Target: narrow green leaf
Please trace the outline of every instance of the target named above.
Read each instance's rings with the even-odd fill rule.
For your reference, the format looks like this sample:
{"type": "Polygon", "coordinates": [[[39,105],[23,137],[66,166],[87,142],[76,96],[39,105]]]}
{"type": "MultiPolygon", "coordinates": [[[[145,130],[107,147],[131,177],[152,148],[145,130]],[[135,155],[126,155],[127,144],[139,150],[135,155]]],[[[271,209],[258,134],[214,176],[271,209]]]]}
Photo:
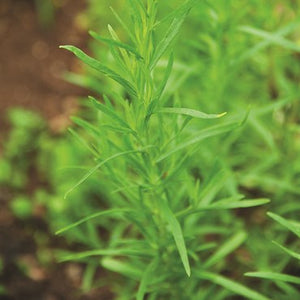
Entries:
{"type": "Polygon", "coordinates": [[[143,274],[144,270],[141,269],[133,266],[132,264],[124,262],[119,261],[119,260],[108,257],[106,257],[101,260],[101,265],[105,268],[109,270],[123,275],[133,279],[139,281],[143,274]]]}
{"type": "Polygon", "coordinates": [[[84,293],[88,293],[92,288],[93,283],[95,274],[96,274],[97,269],[97,265],[96,265],[92,262],[93,263],[88,263],[83,275],[82,282],[82,288],[84,292],[84,293]]]}
{"type": "Polygon", "coordinates": [[[225,288],[236,294],[240,295],[248,299],[255,300],[271,300],[263,295],[247,287],[243,286],[243,285],[220,275],[209,272],[208,272],[201,271],[196,274],[199,278],[208,280],[225,288]]]}
{"type": "Polygon", "coordinates": [[[104,124],[99,127],[102,128],[116,132],[125,133],[131,133],[132,135],[133,131],[132,129],[126,128],[119,126],[113,126],[106,124],[104,124]]]}
{"type": "Polygon", "coordinates": [[[111,160],[115,159],[115,158],[133,153],[141,152],[141,150],[129,150],[131,151],[126,151],[118,153],[115,154],[111,156],[100,162],[82,177],[75,185],[66,192],[64,197],[65,199],[68,195],[70,193],[76,188],[84,182],[96,171],[101,167],[111,160]]]}
{"type": "Polygon", "coordinates": [[[192,145],[196,144],[205,139],[211,137],[224,133],[231,131],[241,126],[241,122],[230,122],[232,123],[220,124],[222,125],[217,125],[204,129],[200,131],[195,135],[187,140],[174,147],[169,151],[161,155],[155,162],[159,162],[165,159],[171,155],[188,147],[192,145]]]}
{"type": "Polygon", "coordinates": [[[294,102],[295,100],[295,98],[290,96],[282,99],[277,99],[276,102],[272,102],[266,105],[255,108],[251,111],[250,115],[254,115],[255,117],[262,116],[263,116],[268,113],[273,113],[274,111],[279,109],[285,106],[294,102]]]}
{"type": "Polygon", "coordinates": [[[173,20],[176,16],[181,15],[193,8],[195,5],[200,3],[200,1],[198,0],[188,0],[186,1],[176,9],[163,18],[155,24],[155,28],[156,27],[160,24],[166,22],[170,20],[173,20]]]}
{"type": "Polygon", "coordinates": [[[86,131],[99,137],[100,136],[102,135],[101,132],[98,127],[94,126],[92,123],[80,118],[76,117],[71,117],[71,120],[77,125],[81,127],[86,130],[86,131]]]}
{"type": "Polygon", "coordinates": [[[90,96],[89,97],[89,98],[92,102],[94,106],[105,114],[112,118],[114,120],[122,126],[126,128],[131,129],[129,125],[112,109],[106,105],[103,104],[98,101],[94,98],[90,96]]]}
{"type": "Polygon", "coordinates": [[[251,181],[252,182],[259,186],[263,186],[264,189],[269,190],[276,191],[279,189],[300,195],[300,190],[299,185],[295,184],[292,184],[290,180],[284,180],[283,178],[279,179],[278,176],[274,177],[272,177],[271,173],[269,176],[265,176],[260,174],[253,173],[253,174],[250,173],[244,176],[244,178],[241,178],[242,183],[251,181]]]}
{"type": "Polygon", "coordinates": [[[198,252],[209,250],[216,247],[217,245],[217,243],[213,242],[209,242],[211,243],[207,243],[196,248],[195,252],[197,253],[198,252]]]}
{"type": "Polygon", "coordinates": [[[244,274],[245,276],[262,278],[276,281],[280,281],[298,284],[300,284],[300,277],[279,273],[269,272],[249,272],[244,274]]]}
{"type": "Polygon", "coordinates": [[[91,57],[86,54],[81,50],[76,47],[67,45],[63,45],[65,46],[60,46],[60,48],[65,49],[71,52],[86,64],[100,72],[109,77],[123,86],[131,95],[136,96],[136,91],[134,87],[129,81],[125,79],[114,71],[101,63],[97,60],[91,57]]]}
{"type": "Polygon", "coordinates": [[[151,101],[147,110],[147,118],[149,118],[152,114],[161,98],[165,89],[172,70],[173,65],[174,61],[174,57],[173,53],[172,53],[169,58],[167,66],[164,77],[159,86],[154,97],[153,101],[151,101]]]}
{"type": "Polygon", "coordinates": [[[162,213],[165,220],[166,220],[170,227],[173,236],[182,262],[186,272],[189,277],[191,274],[187,251],[182,231],[180,224],[166,202],[165,199],[161,199],[161,201],[158,201],[160,206],[160,209],[162,213]]]}
{"type": "Polygon", "coordinates": [[[300,223],[298,226],[294,223],[290,221],[289,221],[282,217],[273,213],[269,212],[268,211],[267,215],[282,225],[287,228],[295,234],[300,238],[300,223]]]}
{"type": "MultiPolygon", "coordinates": [[[[129,4],[129,7],[132,13],[132,16],[141,27],[143,23],[142,18],[144,14],[142,13],[145,12],[144,8],[140,10],[138,5],[139,5],[138,1],[134,0],[128,0],[129,4]]],[[[142,8],[141,6],[140,4],[140,8],[142,8]]]]}
{"type": "Polygon", "coordinates": [[[118,249],[102,249],[87,251],[85,251],[78,253],[67,255],[62,256],[60,259],[61,262],[66,261],[74,260],[78,260],[94,256],[132,256],[148,258],[150,255],[151,257],[151,251],[147,251],[146,253],[145,248],[143,252],[139,250],[127,248],[122,248],[118,249]]]}
{"type": "Polygon", "coordinates": [[[130,38],[134,43],[135,39],[135,38],[131,31],[126,24],[120,17],[118,13],[111,7],[110,8],[111,10],[117,20],[126,32],[130,38]]]}
{"type": "Polygon", "coordinates": [[[138,300],[144,300],[144,298],[146,294],[148,286],[152,280],[153,278],[153,274],[154,272],[157,267],[159,260],[156,256],[147,267],[143,274],[143,276],[140,283],[136,298],[138,300]]]}
{"type": "Polygon", "coordinates": [[[113,216],[118,215],[131,211],[130,209],[124,209],[121,208],[117,209],[112,209],[95,213],[85,217],[55,232],[57,233],[54,233],[58,235],[60,234],[71,229],[80,225],[92,219],[104,216],[113,216]]]}
{"type": "Polygon", "coordinates": [[[290,41],[275,33],[272,33],[268,32],[258,29],[248,26],[241,26],[240,29],[242,31],[259,37],[267,40],[271,42],[276,45],[283,47],[296,52],[300,52],[300,46],[290,41]]]}
{"type": "Polygon", "coordinates": [[[196,118],[205,119],[210,119],[219,118],[225,115],[226,113],[226,112],[219,114],[207,114],[200,111],[186,108],[164,107],[166,108],[162,108],[157,111],[159,113],[167,113],[184,115],[196,118]]]}
{"type": "Polygon", "coordinates": [[[262,198],[263,199],[246,200],[238,201],[234,201],[230,202],[227,200],[218,201],[206,207],[205,206],[200,208],[201,209],[209,209],[207,210],[214,209],[227,209],[244,208],[253,207],[263,205],[271,202],[269,201],[271,200],[262,198]]]}
{"type": "Polygon", "coordinates": [[[265,142],[272,150],[274,153],[276,150],[276,145],[274,141],[274,138],[271,132],[259,119],[254,117],[255,116],[250,116],[249,118],[249,122],[253,127],[261,136],[265,142]]]}
{"type": "Polygon", "coordinates": [[[83,146],[88,150],[96,157],[100,156],[99,155],[99,153],[95,150],[97,149],[95,149],[89,145],[85,139],[84,139],[73,130],[74,129],[69,128],[68,130],[72,135],[78,142],[79,144],[83,146]]]}
{"type": "Polygon", "coordinates": [[[275,241],[272,242],[279,247],[288,254],[293,257],[299,260],[300,260],[300,253],[297,253],[287,248],[280,244],[275,241]]]}
{"type": "Polygon", "coordinates": [[[209,257],[209,259],[205,261],[204,265],[204,268],[208,268],[215,264],[219,261],[223,259],[223,258],[231,253],[237,248],[246,240],[247,236],[247,235],[244,231],[240,231],[223,244],[213,255],[209,257]]]}
{"type": "Polygon", "coordinates": [[[219,210],[235,209],[240,208],[245,208],[254,207],[270,203],[270,199],[263,199],[245,200],[239,201],[240,197],[236,196],[234,196],[227,199],[222,200],[214,202],[213,204],[205,205],[200,206],[199,208],[195,209],[191,207],[177,213],[176,216],[180,217],[189,215],[193,214],[202,213],[202,212],[212,210],[212,211],[219,210]]]}
{"type": "Polygon", "coordinates": [[[174,55],[172,52],[169,58],[167,66],[165,72],[164,77],[158,89],[154,98],[157,99],[158,102],[162,96],[163,93],[166,87],[167,83],[172,71],[174,62],[174,55]]]}
{"type": "MultiPolygon", "coordinates": [[[[272,44],[272,40],[263,40],[263,41],[257,44],[256,45],[245,52],[239,57],[235,58],[232,62],[236,64],[255,56],[258,52],[264,49],[271,44],[272,44]]],[[[283,37],[290,33],[291,32],[296,28],[299,26],[299,18],[294,21],[283,27],[279,30],[272,34],[275,36],[283,37]]]]}
{"type": "Polygon", "coordinates": [[[151,59],[150,64],[150,69],[153,69],[156,65],[160,58],[165,54],[172,43],[178,34],[183,23],[192,5],[190,4],[195,1],[188,1],[188,4],[187,4],[179,9],[175,12],[174,18],[165,35],[157,46],[151,59]]]}
{"type": "MultiPolygon", "coordinates": [[[[196,207],[208,206],[215,198],[217,194],[224,186],[228,177],[228,174],[219,164],[217,160],[212,167],[210,172],[207,177],[203,183],[197,200],[196,207]]],[[[228,199],[232,201],[236,200],[235,201],[243,199],[244,198],[239,196],[241,195],[236,195],[235,194],[234,199],[228,199]]]]}
{"type": "Polygon", "coordinates": [[[87,78],[86,74],[78,74],[70,72],[64,72],[63,77],[63,79],[67,81],[68,82],[91,91],[101,94],[103,90],[102,89],[99,85],[99,79],[96,77],[88,76],[87,78]]]}
{"type": "Polygon", "coordinates": [[[138,53],[136,49],[131,46],[113,39],[105,38],[99,35],[95,32],[93,31],[89,31],[89,33],[92,37],[98,41],[103,42],[109,45],[109,46],[113,46],[124,49],[129,52],[135,55],[138,59],[142,59],[142,56],[138,53]]]}
{"type": "Polygon", "coordinates": [[[108,97],[106,96],[108,95],[103,94],[103,97],[105,104],[110,110],[114,110],[114,107],[112,103],[108,97]]]}

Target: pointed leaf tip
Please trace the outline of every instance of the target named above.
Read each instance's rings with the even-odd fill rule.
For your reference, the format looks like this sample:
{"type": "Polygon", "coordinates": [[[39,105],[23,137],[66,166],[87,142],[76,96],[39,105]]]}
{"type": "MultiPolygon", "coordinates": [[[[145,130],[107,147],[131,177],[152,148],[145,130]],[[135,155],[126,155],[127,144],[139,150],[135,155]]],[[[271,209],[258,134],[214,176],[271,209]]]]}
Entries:
{"type": "Polygon", "coordinates": [[[218,117],[222,117],[228,114],[226,113],[228,112],[223,112],[223,113],[218,114],[218,117]]]}
{"type": "Polygon", "coordinates": [[[60,45],[59,48],[62,49],[71,50],[72,46],[68,45],[60,45]]]}

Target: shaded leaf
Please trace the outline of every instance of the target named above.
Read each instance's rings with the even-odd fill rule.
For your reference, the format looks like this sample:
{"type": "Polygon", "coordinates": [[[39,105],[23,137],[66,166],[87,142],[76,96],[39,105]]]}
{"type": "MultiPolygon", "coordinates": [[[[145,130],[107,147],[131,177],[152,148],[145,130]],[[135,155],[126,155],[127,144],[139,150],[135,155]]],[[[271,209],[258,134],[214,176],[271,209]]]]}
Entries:
{"type": "Polygon", "coordinates": [[[244,274],[246,275],[245,276],[262,278],[277,281],[282,281],[291,283],[300,284],[300,277],[279,273],[269,272],[248,272],[244,274]]]}
{"type": "Polygon", "coordinates": [[[85,217],[57,231],[56,232],[57,235],[69,230],[82,224],[90,220],[103,216],[110,216],[119,215],[131,211],[130,209],[125,209],[120,208],[116,209],[112,209],[95,213],[85,217]]]}
{"type": "Polygon", "coordinates": [[[249,299],[254,300],[270,300],[270,299],[259,293],[249,288],[244,286],[241,284],[229,279],[222,276],[214,273],[201,271],[201,272],[196,273],[199,278],[208,280],[225,288],[231,291],[235,294],[237,294],[249,299]]]}
{"type": "Polygon", "coordinates": [[[155,257],[147,267],[144,273],[140,283],[136,298],[138,300],[144,300],[144,298],[146,294],[148,285],[152,281],[153,277],[153,273],[154,271],[157,267],[159,261],[157,257],[155,257]]]}
{"type": "Polygon", "coordinates": [[[66,192],[64,197],[65,199],[68,195],[70,193],[76,188],[88,179],[88,177],[89,177],[101,167],[111,160],[115,159],[115,158],[133,153],[141,152],[141,150],[129,150],[131,151],[126,151],[118,153],[115,154],[98,163],[96,166],[91,169],[71,188],[66,192]]]}
{"type": "Polygon", "coordinates": [[[289,221],[286,219],[280,216],[270,212],[268,212],[267,215],[282,225],[287,228],[295,234],[300,238],[300,224],[292,223],[294,222],[289,221]]]}
{"type": "Polygon", "coordinates": [[[192,145],[196,144],[205,139],[211,137],[224,133],[231,131],[241,126],[241,122],[233,122],[229,123],[218,125],[213,126],[202,130],[198,132],[198,133],[187,140],[181,143],[174,147],[169,151],[161,155],[155,162],[159,162],[165,159],[171,155],[188,147],[192,145]]]}
{"type": "Polygon", "coordinates": [[[63,261],[78,260],[93,256],[132,256],[143,257],[147,257],[151,256],[151,250],[149,251],[142,251],[134,249],[128,248],[121,248],[119,249],[103,249],[87,251],[82,252],[63,256],[61,257],[60,261],[63,261]]]}
{"type": "Polygon", "coordinates": [[[297,253],[285,247],[274,241],[272,242],[279,247],[288,254],[293,257],[299,260],[300,260],[300,253],[297,253]]]}
{"type": "Polygon", "coordinates": [[[180,224],[173,213],[169,207],[167,202],[163,199],[159,201],[160,209],[162,213],[165,220],[166,220],[170,227],[173,236],[182,262],[186,272],[189,277],[191,273],[188,257],[187,251],[182,231],[180,224]]]}
{"type": "Polygon", "coordinates": [[[219,261],[223,259],[223,258],[231,253],[237,248],[246,240],[247,236],[247,234],[243,231],[241,231],[236,234],[227,241],[221,246],[219,248],[216,252],[205,261],[204,266],[206,268],[208,268],[215,264],[219,261]]]}
{"type": "Polygon", "coordinates": [[[113,46],[124,49],[129,52],[135,55],[138,59],[142,59],[142,56],[138,53],[136,49],[131,46],[121,42],[111,39],[102,37],[95,32],[93,31],[89,31],[89,33],[92,37],[98,41],[104,42],[105,43],[111,46],[113,46]]]}
{"type": "Polygon", "coordinates": [[[200,111],[186,108],[181,108],[169,107],[165,107],[167,108],[162,108],[157,111],[157,113],[167,113],[184,115],[196,118],[205,119],[210,119],[219,118],[225,115],[227,113],[215,114],[207,114],[200,111]]]}
{"type": "Polygon", "coordinates": [[[126,90],[127,91],[134,96],[136,96],[136,91],[134,87],[130,82],[114,71],[101,63],[97,60],[91,57],[86,54],[81,50],[74,46],[65,45],[59,47],[70,51],[87,65],[95,69],[100,72],[109,77],[123,86],[126,90]]]}
{"type": "Polygon", "coordinates": [[[131,264],[130,263],[122,262],[116,259],[106,257],[101,260],[101,265],[107,269],[111,271],[116,272],[123,275],[133,279],[139,281],[143,274],[143,270],[139,268],[135,267],[131,264]]]}
{"type": "Polygon", "coordinates": [[[258,29],[248,26],[241,26],[240,29],[242,31],[259,37],[265,39],[274,44],[282,47],[296,52],[300,52],[300,46],[290,41],[275,33],[272,33],[268,32],[258,29]]]}

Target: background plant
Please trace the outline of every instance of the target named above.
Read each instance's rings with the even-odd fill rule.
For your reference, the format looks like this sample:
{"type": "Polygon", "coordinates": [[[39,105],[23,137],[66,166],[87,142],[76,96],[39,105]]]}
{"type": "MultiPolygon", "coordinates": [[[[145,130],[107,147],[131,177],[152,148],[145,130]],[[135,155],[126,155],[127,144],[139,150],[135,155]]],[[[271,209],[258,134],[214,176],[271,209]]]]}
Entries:
{"type": "MultiPolygon", "coordinates": [[[[273,282],[274,282],[278,289],[278,291],[272,293],[272,297],[275,297],[281,299],[286,299],[295,298],[299,297],[299,290],[295,289],[292,284],[300,285],[300,278],[298,273],[294,274],[297,276],[281,273],[282,269],[277,270],[271,269],[273,270],[265,270],[254,272],[249,272],[245,274],[246,276],[255,277],[271,280],[273,282]]],[[[283,226],[299,238],[299,221],[289,220],[273,213],[269,212],[268,215],[273,219],[283,226]]],[[[281,249],[287,255],[293,258],[299,260],[300,258],[299,253],[289,249],[280,243],[274,241],[273,243],[281,249]]],[[[293,240],[293,248],[297,248],[299,244],[299,240],[293,240]]],[[[281,235],[281,240],[285,242],[287,238],[287,234],[281,235]]],[[[285,264],[286,259],[284,258],[279,262],[285,264]]]]}

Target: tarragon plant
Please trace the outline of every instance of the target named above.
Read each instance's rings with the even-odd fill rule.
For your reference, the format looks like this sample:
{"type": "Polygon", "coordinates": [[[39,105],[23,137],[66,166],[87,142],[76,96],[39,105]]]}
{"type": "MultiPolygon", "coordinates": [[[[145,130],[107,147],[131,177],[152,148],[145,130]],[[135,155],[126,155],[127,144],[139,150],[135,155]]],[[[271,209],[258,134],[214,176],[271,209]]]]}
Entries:
{"type": "Polygon", "coordinates": [[[225,211],[229,209],[251,207],[268,203],[267,199],[248,200],[238,193],[221,192],[228,175],[217,160],[210,162],[210,169],[195,165],[196,157],[206,146],[205,141],[211,137],[224,135],[243,125],[246,116],[230,118],[223,113],[215,112],[205,113],[201,111],[201,102],[191,108],[191,102],[177,89],[182,70],[173,55],[175,41],[190,10],[201,1],[188,0],[165,16],[160,13],[160,0],[127,0],[125,10],[129,12],[123,19],[115,10],[112,11],[127,37],[124,42],[112,27],[108,25],[109,39],[91,31],[91,37],[110,48],[110,55],[105,62],[93,58],[74,46],[61,46],[73,53],[87,65],[116,83],[108,88],[102,87],[108,92],[98,99],[89,96],[91,108],[96,114],[96,120],[92,121],[76,117],[72,119],[81,131],[70,131],[90,152],[93,157],[93,165],[65,195],[71,199],[73,190],[88,180],[90,176],[96,176],[104,195],[100,210],[58,231],[58,233],[76,229],[86,223],[101,228],[99,246],[92,245],[87,251],[65,255],[63,260],[79,260],[93,266],[100,264],[105,268],[124,277],[114,277],[107,283],[119,299],[212,299],[228,299],[234,295],[241,295],[245,298],[263,300],[268,298],[233,279],[234,273],[227,264],[224,258],[237,249],[248,238],[242,223],[225,211]],[[227,268],[229,276],[221,275],[227,268]],[[206,174],[203,181],[200,172],[206,174]],[[108,230],[108,237],[104,234],[108,230]]]}

